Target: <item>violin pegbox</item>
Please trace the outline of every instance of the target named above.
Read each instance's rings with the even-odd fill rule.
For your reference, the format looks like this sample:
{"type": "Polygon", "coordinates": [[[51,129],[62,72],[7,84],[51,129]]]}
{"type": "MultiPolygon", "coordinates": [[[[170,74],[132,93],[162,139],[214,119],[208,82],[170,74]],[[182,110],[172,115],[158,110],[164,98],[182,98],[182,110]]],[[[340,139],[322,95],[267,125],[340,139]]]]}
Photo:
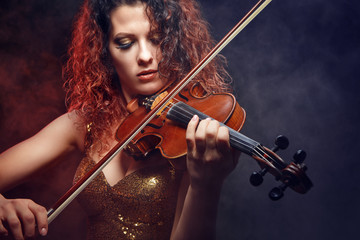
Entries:
{"type": "Polygon", "coordinates": [[[269,172],[274,175],[276,180],[281,182],[281,185],[272,189],[269,193],[270,199],[275,201],[281,199],[284,195],[284,191],[289,187],[295,191],[302,194],[306,193],[313,185],[311,181],[304,172],[308,169],[304,163],[303,163],[306,157],[306,152],[302,150],[298,150],[294,155],[294,161],[289,164],[285,163],[275,152],[281,149],[283,150],[287,148],[289,144],[288,140],[285,136],[281,135],[276,138],[275,142],[275,146],[271,150],[264,147],[264,154],[261,155],[261,157],[257,156],[253,156],[254,159],[256,159],[261,168],[261,170],[257,172],[253,172],[250,177],[250,183],[254,186],[259,186],[263,181],[263,176],[269,172]]]}

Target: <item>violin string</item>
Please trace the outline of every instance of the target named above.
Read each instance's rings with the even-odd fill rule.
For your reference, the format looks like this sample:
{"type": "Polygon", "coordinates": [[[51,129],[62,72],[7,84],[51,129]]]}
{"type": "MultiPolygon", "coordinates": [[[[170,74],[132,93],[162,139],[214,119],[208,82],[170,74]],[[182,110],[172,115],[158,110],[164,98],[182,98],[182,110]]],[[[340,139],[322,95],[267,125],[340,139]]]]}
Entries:
{"type": "MultiPolygon", "coordinates": [[[[254,146],[252,144],[242,140],[235,135],[230,135],[231,141],[232,139],[235,143],[240,144],[249,148],[254,148],[254,146]]],[[[182,111],[179,111],[175,109],[173,109],[171,110],[177,113],[183,117],[190,120],[194,114],[194,113],[189,111],[186,109],[182,108],[182,111]]],[[[223,125],[227,127],[229,126],[223,125]]],[[[199,119],[202,120],[204,119],[199,119]]]]}
{"type": "Polygon", "coordinates": [[[272,156],[268,154],[266,154],[266,152],[264,150],[259,147],[257,147],[254,149],[254,153],[256,153],[257,157],[258,157],[263,160],[269,164],[274,165],[271,163],[276,161],[272,158],[272,156]],[[267,160],[269,159],[272,161],[267,160]],[[266,155],[267,157],[267,158],[265,157],[266,155]]]}
{"type": "MultiPolygon", "coordinates": [[[[179,115],[179,116],[184,117],[184,118],[189,120],[193,117],[194,113],[184,108],[180,109],[182,110],[180,111],[174,108],[171,110],[179,115]]],[[[249,148],[253,148],[256,147],[252,145],[252,144],[242,140],[236,136],[234,135],[230,135],[231,139],[238,144],[242,144],[242,145],[247,147],[249,148]]],[[[174,103],[173,103],[168,104],[174,106],[174,103]]],[[[170,109],[169,106],[167,106],[165,107],[170,109]]],[[[199,119],[202,120],[204,119],[199,119]]],[[[227,127],[226,124],[225,126],[227,127]]]]}
{"type": "MultiPolygon", "coordinates": [[[[271,164],[271,162],[276,162],[276,160],[270,155],[265,152],[261,147],[252,145],[252,144],[240,139],[240,138],[235,135],[230,135],[231,140],[238,144],[240,144],[248,148],[252,149],[252,154],[256,155],[256,156],[269,164],[271,164]]],[[[185,108],[181,108],[181,112],[175,108],[172,107],[176,106],[174,102],[170,101],[164,108],[161,114],[165,113],[163,112],[168,112],[168,110],[172,109],[172,111],[176,113],[180,116],[190,121],[190,120],[196,113],[190,111],[185,108]]],[[[204,119],[199,119],[202,120],[204,119]]]]}
{"type": "MultiPolygon", "coordinates": [[[[254,146],[251,144],[247,142],[242,140],[236,136],[235,135],[231,135],[233,136],[230,136],[232,140],[236,142],[237,144],[241,144],[249,148],[252,148],[253,150],[253,154],[255,155],[269,164],[273,164],[270,162],[276,162],[276,160],[270,155],[265,152],[262,148],[258,146],[254,146]]],[[[182,110],[180,111],[172,107],[176,105],[174,104],[176,103],[170,102],[169,103],[164,109],[170,110],[169,109],[173,108],[172,111],[173,111],[179,115],[190,121],[191,118],[193,117],[194,113],[184,108],[180,109],[182,110]]]]}

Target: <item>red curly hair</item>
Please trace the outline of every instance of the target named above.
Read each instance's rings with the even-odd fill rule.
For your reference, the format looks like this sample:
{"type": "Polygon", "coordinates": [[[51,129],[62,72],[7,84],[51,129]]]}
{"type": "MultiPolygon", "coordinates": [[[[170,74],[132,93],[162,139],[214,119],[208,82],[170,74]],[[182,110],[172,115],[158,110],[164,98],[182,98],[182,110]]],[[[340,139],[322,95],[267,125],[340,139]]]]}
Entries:
{"type": "MultiPolygon", "coordinates": [[[[181,79],[214,47],[214,42],[209,33],[208,24],[202,18],[198,3],[193,0],[85,0],[83,5],[75,21],[71,45],[68,50],[69,58],[63,69],[65,81],[64,87],[67,94],[68,111],[76,111],[82,120],[81,125],[91,124],[91,134],[88,134],[85,142],[87,151],[94,144],[108,145],[106,139],[110,137],[113,131],[111,128],[127,115],[126,102],[123,97],[119,80],[112,65],[108,49],[108,37],[110,29],[110,12],[115,8],[121,5],[142,2],[146,3],[149,19],[162,35],[160,46],[163,57],[159,65],[161,76],[173,82],[181,79]]],[[[197,75],[196,81],[200,81],[209,91],[220,92],[229,91],[230,78],[224,67],[225,59],[221,56],[215,59],[197,75]]]]}

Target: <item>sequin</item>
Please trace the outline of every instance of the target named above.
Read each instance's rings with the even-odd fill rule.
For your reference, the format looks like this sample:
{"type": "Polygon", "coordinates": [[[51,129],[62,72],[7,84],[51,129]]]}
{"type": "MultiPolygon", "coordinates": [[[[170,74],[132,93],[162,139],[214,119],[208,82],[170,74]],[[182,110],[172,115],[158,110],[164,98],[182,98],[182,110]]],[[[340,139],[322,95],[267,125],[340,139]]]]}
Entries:
{"type": "MultiPolygon", "coordinates": [[[[105,176],[101,173],[87,186],[79,196],[78,200],[88,216],[87,227],[88,225],[87,239],[91,240],[108,239],[122,239],[126,240],[141,239],[169,239],[174,219],[178,190],[183,172],[176,170],[170,165],[153,166],[138,170],[127,176],[113,186],[110,186],[106,180],[105,176]]],[[[76,172],[74,181],[79,180],[95,163],[90,159],[84,158],[81,162],[76,172]]]]}
{"type": "Polygon", "coordinates": [[[158,181],[155,177],[153,177],[149,179],[148,184],[148,185],[153,186],[157,186],[155,185],[159,182],[158,181]]]}

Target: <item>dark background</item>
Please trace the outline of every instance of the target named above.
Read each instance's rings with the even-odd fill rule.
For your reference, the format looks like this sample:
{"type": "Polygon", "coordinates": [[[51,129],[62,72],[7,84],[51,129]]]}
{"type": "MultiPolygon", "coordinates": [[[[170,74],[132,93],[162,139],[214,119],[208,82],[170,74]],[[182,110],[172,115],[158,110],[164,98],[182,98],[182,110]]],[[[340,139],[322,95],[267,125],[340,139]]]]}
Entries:
{"type": "MultiPolygon", "coordinates": [[[[279,184],[270,176],[265,176],[265,182],[259,187],[250,186],[248,179],[252,171],[258,170],[257,164],[250,157],[243,155],[239,165],[225,183],[219,208],[218,229],[218,239],[291,239],[295,240],[342,239],[357,239],[360,209],[359,168],[359,102],[359,45],[360,39],[359,2],[347,0],[317,0],[289,1],[274,0],[222,53],[227,57],[229,71],[233,78],[237,100],[247,112],[247,118],[242,132],[267,146],[271,147],[276,136],[280,134],[286,135],[290,140],[290,148],[279,153],[287,162],[291,161],[296,150],[303,149],[309,154],[306,160],[314,187],[304,196],[287,189],[284,199],[274,202],[268,199],[268,191],[279,184]]],[[[72,21],[81,1],[59,0],[1,1],[0,14],[0,145],[1,151],[33,135],[49,122],[66,111],[62,89],[61,68],[69,41],[72,21]]],[[[70,156],[62,160],[57,170],[50,169],[31,181],[6,193],[7,197],[29,197],[49,208],[70,186],[79,156],[70,156]]],[[[255,3],[255,1],[226,0],[218,1],[201,0],[203,14],[209,22],[212,33],[216,40],[220,40],[255,3]]],[[[81,239],[84,235],[84,218],[82,212],[74,202],[65,212],[50,225],[50,236],[46,239],[81,239]]]]}

